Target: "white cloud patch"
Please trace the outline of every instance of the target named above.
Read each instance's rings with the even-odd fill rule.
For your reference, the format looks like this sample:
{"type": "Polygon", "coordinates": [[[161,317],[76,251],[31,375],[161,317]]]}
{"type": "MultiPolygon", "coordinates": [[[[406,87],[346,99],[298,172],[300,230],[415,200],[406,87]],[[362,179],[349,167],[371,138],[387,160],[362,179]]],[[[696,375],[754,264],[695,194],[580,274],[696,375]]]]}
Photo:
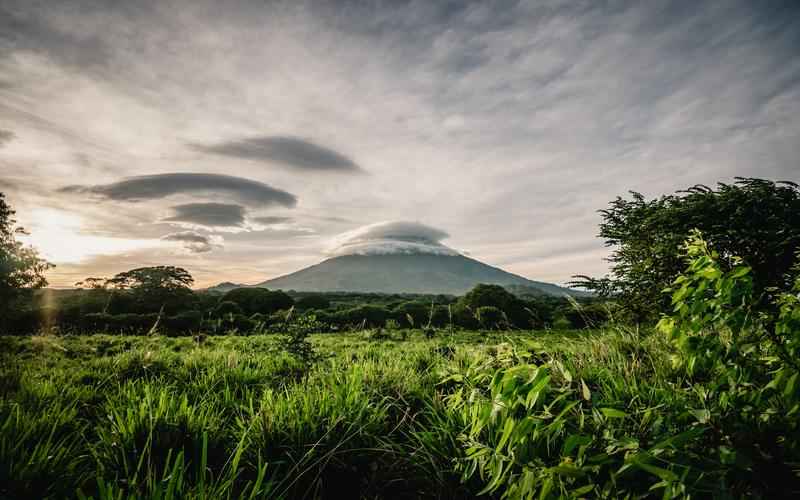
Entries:
{"type": "Polygon", "coordinates": [[[332,256],[351,255],[422,254],[445,255],[459,255],[459,252],[442,244],[440,241],[450,236],[442,230],[416,222],[400,221],[387,221],[368,225],[340,234],[331,240],[327,253],[332,256]]]}

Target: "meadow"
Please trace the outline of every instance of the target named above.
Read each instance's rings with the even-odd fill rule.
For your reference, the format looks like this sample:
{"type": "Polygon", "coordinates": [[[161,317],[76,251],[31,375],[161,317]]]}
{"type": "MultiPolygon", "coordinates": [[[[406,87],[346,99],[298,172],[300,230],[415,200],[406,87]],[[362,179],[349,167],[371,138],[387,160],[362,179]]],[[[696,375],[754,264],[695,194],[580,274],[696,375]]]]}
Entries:
{"type": "MultiPolygon", "coordinates": [[[[478,475],[463,478],[471,411],[462,411],[450,399],[467,387],[481,393],[490,388],[483,376],[501,368],[533,362],[559,367],[550,374],[557,387],[571,386],[588,396],[585,403],[622,412],[596,417],[624,422],[643,436],[651,433],[644,421],[654,426],[665,406],[683,405],[680,395],[669,387],[665,357],[652,355],[668,347],[656,337],[639,338],[616,331],[463,331],[430,338],[414,330],[375,335],[375,331],[310,336],[318,359],[310,367],[282,350],[276,336],[177,337],[63,336],[1,337],[0,496],[7,498],[83,497],[88,498],[313,498],[460,498],[473,496],[487,485],[478,475]]],[[[641,469],[626,472],[630,478],[649,474],[641,469]]],[[[628,442],[616,444],[622,453],[633,445],[628,442]]]]}

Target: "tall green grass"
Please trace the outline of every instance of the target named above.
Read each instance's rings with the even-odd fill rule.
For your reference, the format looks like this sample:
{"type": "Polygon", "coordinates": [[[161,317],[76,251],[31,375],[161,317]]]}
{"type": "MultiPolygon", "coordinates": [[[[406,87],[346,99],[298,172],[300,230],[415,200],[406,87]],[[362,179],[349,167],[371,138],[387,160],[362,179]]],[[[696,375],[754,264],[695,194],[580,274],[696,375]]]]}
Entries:
{"type": "Polygon", "coordinates": [[[726,490],[715,459],[702,454],[703,433],[693,434],[702,425],[702,395],[691,391],[684,372],[672,362],[677,349],[655,332],[617,328],[579,332],[458,332],[429,340],[420,330],[385,338],[362,333],[312,335],[317,360],[310,366],[281,350],[279,340],[270,336],[210,337],[200,344],[189,338],[96,336],[0,338],[0,498],[178,499],[185,498],[466,498],[480,494],[515,497],[514,484],[535,483],[542,498],[689,495],[702,497],[726,490]],[[699,448],[686,447],[680,440],[697,440],[699,448]],[[499,474],[484,473],[492,465],[499,474]],[[536,400],[526,400],[535,388],[536,400]]]}

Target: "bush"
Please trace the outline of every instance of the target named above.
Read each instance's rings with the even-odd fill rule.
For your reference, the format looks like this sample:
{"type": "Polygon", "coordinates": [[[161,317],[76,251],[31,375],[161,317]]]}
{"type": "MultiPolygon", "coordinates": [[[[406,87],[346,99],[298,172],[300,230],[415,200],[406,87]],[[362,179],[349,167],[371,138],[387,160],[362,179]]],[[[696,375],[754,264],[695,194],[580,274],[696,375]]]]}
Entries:
{"type": "Polygon", "coordinates": [[[432,304],[416,301],[408,301],[397,305],[394,309],[394,319],[403,325],[413,328],[427,325],[429,320],[432,304]]]}
{"type": "Polygon", "coordinates": [[[600,303],[582,304],[576,302],[564,308],[563,315],[570,324],[572,328],[578,329],[591,328],[598,328],[609,320],[608,312],[604,304],[600,303]]]}
{"type": "MultiPolygon", "coordinates": [[[[800,186],[790,182],[774,182],[762,179],[738,178],[734,184],[719,183],[716,189],[698,185],[672,195],[647,201],[641,194],[633,192],[630,200],[619,197],[601,212],[603,219],[600,228],[600,237],[604,238],[607,246],[615,247],[609,259],[612,265],[610,275],[598,280],[581,275],[573,284],[588,288],[619,302],[635,322],[657,320],[661,312],[668,312],[670,299],[661,293],[684,269],[681,245],[694,228],[701,230],[719,255],[738,255],[753,270],[752,279],[759,309],[774,307],[771,289],[786,290],[798,274],[792,267],[795,253],[800,244],[800,186]]],[[[720,261],[723,268],[728,264],[720,261]]]]}
{"type": "Polygon", "coordinates": [[[285,310],[291,308],[294,304],[293,299],[283,291],[272,291],[262,288],[238,288],[225,293],[220,301],[229,302],[233,302],[238,304],[244,314],[251,315],[257,313],[270,314],[280,310],[285,310]]]}
{"type": "Polygon", "coordinates": [[[296,309],[301,311],[310,310],[322,310],[330,308],[330,302],[324,295],[310,295],[304,297],[298,298],[295,302],[296,309]]]}
{"type": "Polygon", "coordinates": [[[524,302],[506,290],[502,286],[496,285],[479,284],[459,300],[458,304],[475,312],[479,307],[494,307],[504,312],[510,324],[519,328],[529,328],[531,324],[531,317],[530,313],[526,311],[524,302]]]}
{"type": "Polygon", "coordinates": [[[386,321],[392,317],[392,313],[384,307],[368,304],[338,312],[335,316],[339,324],[359,325],[364,324],[369,327],[381,327],[385,326],[386,321]]]}
{"type": "Polygon", "coordinates": [[[447,397],[448,408],[462,419],[463,458],[456,460],[464,481],[481,480],[485,492],[504,498],[642,498],[646,497],[771,498],[796,495],[800,487],[795,465],[800,463],[800,365],[800,278],[789,291],[775,291],[777,314],[759,313],[750,268],[734,256],[725,263],[696,232],[685,245],[689,268],[675,280],[671,292],[673,313],[662,318],[657,329],[672,343],[672,366],[649,375],[651,387],[643,388],[636,379],[657,368],[659,362],[642,347],[642,340],[607,339],[596,351],[606,361],[600,370],[576,360],[584,378],[576,379],[561,360],[539,358],[539,366],[524,361],[538,358],[528,353],[511,360],[487,360],[443,380],[440,385],[455,383],[458,388],[447,397]],[[613,352],[619,366],[612,376],[608,355],[613,352]]]}
{"type": "Polygon", "coordinates": [[[503,329],[509,327],[508,322],[503,311],[493,306],[484,306],[482,307],[478,307],[476,311],[476,318],[482,327],[486,329],[503,329]]]}
{"type": "Polygon", "coordinates": [[[229,315],[242,315],[244,312],[242,308],[236,302],[230,301],[221,301],[213,311],[213,316],[217,318],[223,318],[229,315]]]}
{"type": "Polygon", "coordinates": [[[759,484],[765,491],[775,484],[785,485],[788,491],[800,489],[800,481],[790,465],[800,463],[800,386],[798,380],[800,367],[800,276],[790,290],[775,291],[775,315],[756,312],[760,306],[751,268],[739,257],[732,257],[723,265],[718,255],[696,230],[684,246],[689,264],[686,272],[676,279],[672,288],[673,313],[662,318],[658,326],[682,353],[675,361],[688,375],[694,390],[704,395],[701,419],[708,429],[706,446],[710,457],[716,458],[728,484],[759,484]]]}
{"type": "Polygon", "coordinates": [[[162,323],[164,329],[170,332],[175,333],[186,334],[200,330],[202,323],[202,313],[198,311],[186,311],[181,313],[163,318],[162,323]]]}

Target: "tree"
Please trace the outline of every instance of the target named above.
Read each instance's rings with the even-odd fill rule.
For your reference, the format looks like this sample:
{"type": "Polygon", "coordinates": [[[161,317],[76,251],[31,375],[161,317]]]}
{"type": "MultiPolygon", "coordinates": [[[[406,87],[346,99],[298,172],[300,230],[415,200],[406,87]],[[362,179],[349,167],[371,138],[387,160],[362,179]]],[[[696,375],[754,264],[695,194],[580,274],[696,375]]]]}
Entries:
{"type": "Polygon", "coordinates": [[[458,303],[462,308],[470,310],[475,314],[480,307],[494,307],[503,312],[507,316],[508,320],[512,325],[523,328],[529,327],[532,319],[530,314],[525,308],[525,303],[520,299],[499,285],[479,284],[462,297],[458,303]]]}
{"type": "Polygon", "coordinates": [[[27,290],[45,287],[47,283],[45,272],[54,266],[39,256],[37,250],[18,241],[16,237],[21,234],[26,234],[23,228],[16,227],[15,212],[6,202],[4,194],[0,192],[0,319],[9,317],[9,311],[4,309],[12,308],[12,302],[27,290]]]}
{"type": "Polygon", "coordinates": [[[611,273],[601,279],[578,275],[572,284],[592,290],[602,296],[615,298],[619,305],[637,322],[655,320],[661,312],[670,310],[669,299],[662,294],[684,268],[680,247],[693,229],[701,230],[714,251],[725,259],[738,254],[753,271],[755,292],[759,302],[767,310],[774,301],[770,289],[785,289],[799,273],[792,271],[793,256],[800,246],[800,188],[796,183],[749,178],[738,178],[734,184],[719,183],[715,189],[700,185],[652,200],[632,191],[630,200],[619,197],[603,210],[599,236],[605,239],[606,246],[615,247],[609,259],[611,263],[611,273]]]}
{"type": "Polygon", "coordinates": [[[235,302],[231,301],[221,301],[216,307],[213,312],[215,317],[219,318],[231,315],[242,315],[243,311],[239,304],[235,302]]]}
{"type": "Polygon", "coordinates": [[[314,309],[317,310],[322,310],[330,308],[330,301],[324,295],[309,295],[297,299],[295,303],[296,308],[301,311],[314,309]]]}
{"type": "Polygon", "coordinates": [[[131,298],[131,306],[139,312],[157,312],[162,309],[167,312],[190,309],[186,306],[186,302],[192,302],[193,296],[190,286],[195,282],[189,272],[182,268],[171,266],[155,266],[138,268],[120,273],[105,281],[104,286],[121,291],[131,298]]]}
{"type": "Polygon", "coordinates": [[[481,306],[483,307],[478,307],[475,314],[476,318],[482,327],[486,329],[500,329],[508,326],[504,313],[498,308],[494,306],[481,306]]]}
{"type": "Polygon", "coordinates": [[[236,303],[241,307],[245,314],[250,315],[257,313],[270,314],[280,310],[286,310],[290,308],[294,305],[294,301],[289,295],[284,292],[279,290],[273,291],[263,288],[237,288],[224,294],[220,301],[228,301],[236,303]]]}

